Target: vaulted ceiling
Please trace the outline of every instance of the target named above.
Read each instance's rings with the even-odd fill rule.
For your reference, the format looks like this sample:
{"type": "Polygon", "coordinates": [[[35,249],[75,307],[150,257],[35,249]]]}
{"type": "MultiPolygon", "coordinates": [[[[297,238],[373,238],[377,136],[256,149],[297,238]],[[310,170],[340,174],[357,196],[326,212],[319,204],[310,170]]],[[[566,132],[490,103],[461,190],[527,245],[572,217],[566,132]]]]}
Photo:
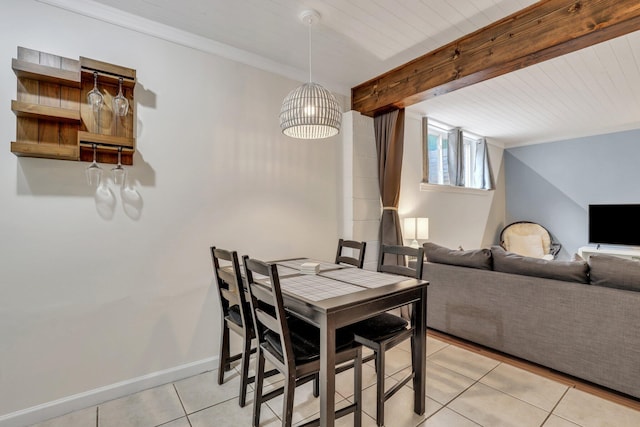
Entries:
{"type": "MultiPolygon", "coordinates": [[[[307,80],[309,67],[307,27],[297,18],[304,9],[315,9],[322,15],[321,22],[312,28],[312,79],[347,95],[350,88],[535,3],[529,0],[99,0],[78,6],[78,0],[39,0],[90,15],[87,5],[106,6],[129,17],[140,17],[215,41],[247,53],[248,62],[280,64],[284,74],[307,80]]],[[[461,126],[507,146],[550,141],[636,128],[640,128],[640,33],[636,32],[625,36],[443,95],[409,107],[409,113],[424,114],[447,124],[461,126]]]]}

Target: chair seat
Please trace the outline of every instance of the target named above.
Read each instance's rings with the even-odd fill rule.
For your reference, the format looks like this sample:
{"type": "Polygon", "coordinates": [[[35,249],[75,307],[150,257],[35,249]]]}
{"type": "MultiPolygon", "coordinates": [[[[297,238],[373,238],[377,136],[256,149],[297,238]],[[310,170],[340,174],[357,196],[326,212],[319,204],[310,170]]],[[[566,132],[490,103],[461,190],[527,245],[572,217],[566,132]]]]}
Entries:
{"type": "Polygon", "coordinates": [[[408,327],[408,322],[404,319],[398,316],[388,313],[383,313],[361,321],[351,326],[351,328],[354,334],[372,341],[380,341],[387,338],[408,327]]]}
{"type": "MultiPolygon", "coordinates": [[[[290,317],[287,321],[289,328],[295,359],[297,363],[305,363],[319,358],[320,350],[320,333],[319,329],[313,325],[295,317],[290,317]]],[[[341,351],[353,345],[354,340],[351,331],[347,330],[338,330],[336,334],[336,351],[341,351]]],[[[265,339],[272,349],[282,360],[283,354],[279,335],[267,330],[265,339]]]]}
{"type": "Polygon", "coordinates": [[[242,328],[243,324],[242,317],[238,305],[234,305],[230,307],[229,306],[228,314],[229,315],[225,317],[242,328]]]}

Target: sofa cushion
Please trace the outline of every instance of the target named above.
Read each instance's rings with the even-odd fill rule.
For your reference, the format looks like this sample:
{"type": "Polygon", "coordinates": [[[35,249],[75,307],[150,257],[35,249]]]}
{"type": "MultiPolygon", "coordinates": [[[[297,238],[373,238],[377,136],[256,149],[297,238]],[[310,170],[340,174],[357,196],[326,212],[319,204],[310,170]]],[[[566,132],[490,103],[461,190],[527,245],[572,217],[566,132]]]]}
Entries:
{"type": "Polygon", "coordinates": [[[609,255],[595,254],[589,257],[591,283],[594,285],[629,290],[640,291],[640,262],[609,255]]]}
{"type": "Polygon", "coordinates": [[[491,251],[488,249],[464,250],[454,250],[432,243],[428,242],[423,245],[426,258],[429,262],[459,266],[488,270],[492,270],[492,264],[491,251]]]}
{"type": "Polygon", "coordinates": [[[507,273],[524,275],[558,280],[582,283],[589,283],[588,273],[589,269],[589,265],[584,261],[567,261],[547,260],[523,256],[505,251],[501,246],[492,246],[491,250],[493,258],[493,264],[494,270],[507,273]]]}

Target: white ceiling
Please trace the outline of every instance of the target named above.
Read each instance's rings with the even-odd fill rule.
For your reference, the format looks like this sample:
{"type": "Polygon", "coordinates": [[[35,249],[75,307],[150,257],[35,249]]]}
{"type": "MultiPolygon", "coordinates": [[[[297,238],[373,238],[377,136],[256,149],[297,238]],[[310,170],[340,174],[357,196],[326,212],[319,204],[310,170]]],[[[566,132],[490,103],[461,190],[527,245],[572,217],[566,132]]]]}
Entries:
{"type": "MultiPolygon", "coordinates": [[[[39,0],[90,15],[88,7],[102,8],[97,18],[122,13],[134,29],[132,17],[137,16],[235,48],[234,58],[241,52],[246,53],[247,62],[273,70],[280,67],[283,74],[307,80],[309,67],[308,29],[299,19],[300,12],[313,8],[321,14],[321,22],[312,28],[312,79],[347,95],[350,88],[534,3],[530,0],[100,0],[94,2],[83,0],[39,0]]],[[[410,113],[425,114],[447,124],[459,126],[508,146],[550,141],[636,128],[640,128],[640,32],[629,35],[426,101],[409,108],[410,113]]]]}

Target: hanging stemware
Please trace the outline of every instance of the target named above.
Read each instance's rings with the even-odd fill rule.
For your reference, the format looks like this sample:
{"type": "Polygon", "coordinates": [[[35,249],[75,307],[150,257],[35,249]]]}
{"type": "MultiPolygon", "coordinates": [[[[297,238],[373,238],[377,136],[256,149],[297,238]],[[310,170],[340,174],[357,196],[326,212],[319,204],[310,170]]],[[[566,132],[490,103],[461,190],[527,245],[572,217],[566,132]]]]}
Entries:
{"type": "Polygon", "coordinates": [[[121,160],[122,147],[118,147],[118,161],[117,166],[111,169],[113,175],[114,183],[117,185],[121,186],[124,184],[126,177],[126,170],[122,167],[121,160]]]}
{"type": "Polygon", "coordinates": [[[98,112],[103,104],[103,96],[98,89],[97,85],[98,73],[97,71],[94,71],[94,86],[92,90],[87,94],[87,101],[89,105],[91,105],[94,112],[98,112]]]}
{"type": "Polygon", "coordinates": [[[127,98],[123,94],[122,89],[123,79],[121,76],[119,79],[119,92],[117,96],[113,100],[113,108],[115,113],[119,116],[126,116],[128,111],[129,106],[129,102],[127,98]]]}
{"type": "Polygon", "coordinates": [[[100,181],[102,174],[102,168],[97,164],[96,159],[96,153],[97,145],[92,143],[93,153],[93,160],[91,164],[87,167],[85,172],[88,184],[93,187],[97,187],[100,181]]]}

